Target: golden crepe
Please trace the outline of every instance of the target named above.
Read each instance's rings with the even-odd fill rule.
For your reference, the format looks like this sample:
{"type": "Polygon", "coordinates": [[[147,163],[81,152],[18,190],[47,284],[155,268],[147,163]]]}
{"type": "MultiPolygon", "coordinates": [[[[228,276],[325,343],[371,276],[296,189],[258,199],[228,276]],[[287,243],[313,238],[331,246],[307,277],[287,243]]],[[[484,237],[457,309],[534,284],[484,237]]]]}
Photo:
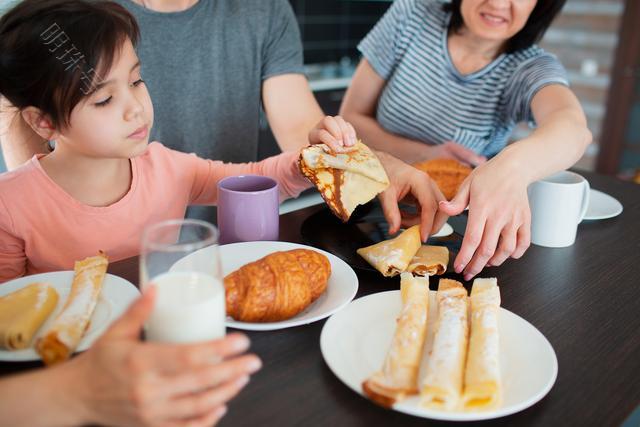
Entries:
{"type": "Polygon", "coordinates": [[[420,404],[426,407],[440,410],[451,411],[458,409],[462,393],[463,377],[468,337],[468,321],[467,317],[468,303],[467,292],[460,282],[447,279],[440,279],[437,293],[438,309],[438,317],[435,329],[432,351],[427,362],[426,372],[420,392],[421,398],[420,404]]]}
{"type": "Polygon", "coordinates": [[[87,329],[101,290],[108,264],[107,255],[101,252],[98,256],[90,257],[75,263],[73,283],[67,300],[61,312],[36,344],[36,349],[46,365],[54,364],[65,360],[74,352],[87,329]]]}
{"type": "Polygon", "coordinates": [[[32,283],[23,288],[0,298],[0,347],[10,350],[24,349],[29,346],[34,335],[55,308],[58,300],[58,294],[52,286],[46,283],[32,283]]]}
{"type": "Polygon", "coordinates": [[[407,271],[420,276],[442,275],[446,270],[449,260],[449,251],[445,246],[422,245],[418,250],[410,262],[407,271]]]}
{"type": "Polygon", "coordinates": [[[447,200],[450,200],[454,197],[463,181],[467,178],[472,171],[471,168],[453,159],[447,159],[441,158],[439,159],[434,159],[414,164],[413,166],[426,173],[434,180],[447,200]]]}
{"type": "Polygon", "coordinates": [[[429,297],[429,282],[428,277],[415,277],[411,274],[406,272],[401,274],[401,292],[403,305],[401,313],[398,319],[393,339],[387,354],[381,371],[375,373],[363,383],[362,387],[365,394],[375,402],[385,407],[389,407],[411,394],[417,394],[418,388],[417,382],[424,343],[426,337],[429,297]]]}
{"type": "Polygon", "coordinates": [[[489,410],[494,409],[501,404],[501,389],[499,357],[498,312],[500,304],[500,292],[495,278],[475,279],[473,285],[471,293],[471,329],[466,367],[464,392],[462,400],[463,408],[468,411],[489,410]]]}
{"type": "Polygon", "coordinates": [[[302,150],[299,161],[300,170],[317,188],[325,201],[335,215],[345,222],[349,219],[352,213],[357,206],[368,202],[389,186],[389,181],[385,171],[375,154],[363,142],[357,141],[354,150],[344,153],[332,153],[325,144],[312,145],[302,150]]]}
{"type": "Polygon", "coordinates": [[[370,246],[358,249],[357,253],[361,256],[371,265],[379,271],[386,277],[391,277],[404,272],[421,245],[419,224],[404,231],[399,235],[392,239],[386,240],[370,246]]]}

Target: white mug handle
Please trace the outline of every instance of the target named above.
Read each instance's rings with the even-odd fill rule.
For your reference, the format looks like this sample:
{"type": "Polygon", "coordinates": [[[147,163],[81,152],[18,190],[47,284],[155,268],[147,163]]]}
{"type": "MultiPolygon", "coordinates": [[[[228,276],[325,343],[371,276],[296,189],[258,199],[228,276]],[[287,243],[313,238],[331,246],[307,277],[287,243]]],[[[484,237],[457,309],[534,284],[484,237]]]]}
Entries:
{"type": "Polygon", "coordinates": [[[578,219],[578,223],[582,222],[586,214],[589,205],[590,197],[590,186],[587,180],[585,179],[584,178],[583,185],[584,183],[583,189],[583,193],[582,204],[579,218],[578,219]]]}

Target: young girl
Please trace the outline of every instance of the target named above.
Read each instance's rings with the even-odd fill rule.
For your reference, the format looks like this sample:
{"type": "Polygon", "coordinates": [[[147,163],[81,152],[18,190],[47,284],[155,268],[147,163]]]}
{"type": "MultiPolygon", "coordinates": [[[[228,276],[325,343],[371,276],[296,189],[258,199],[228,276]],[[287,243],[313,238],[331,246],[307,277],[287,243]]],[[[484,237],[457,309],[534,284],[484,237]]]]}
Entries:
{"type": "MultiPolygon", "coordinates": [[[[215,204],[217,197],[217,181],[226,176],[244,174],[270,175],[278,181],[282,198],[294,197],[311,184],[299,173],[297,162],[299,152],[287,152],[258,163],[225,164],[170,150],[157,142],[148,143],[149,130],[153,123],[153,106],[140,72],[140,63],[133,48],[139,35],[135,19],[120,5],[106,1],[60,0],[25,0],[0,19],[0,94],[19,110],[26,123],[42,138],[55,141],[55,150],[47,155],[36,155],[25,165],[0,177],[0,282],[23,275],[47,271],[72,269],[74,261],[104,250],[113,261],[137,255],[142,231],[146,225],[163,220],[182,218],[188,205],[215,204]]],[[[406,196],[420,204],[419,216],[402,218],[404,225],[420,222],[423,240],[444,222],[444,216],[437,214],[437,200],[442,197],[433,183],[426,175],[388,155],[378,153],[392,184],[381,196],[381,202],[392,230],[397,230],[402,222],[397,202],[406,196]]],[[[327,143],[335,150],[341,150],[355,139],[353,128],[338,117],[326,117],[309,133],[310,143],[327,143]]]]}

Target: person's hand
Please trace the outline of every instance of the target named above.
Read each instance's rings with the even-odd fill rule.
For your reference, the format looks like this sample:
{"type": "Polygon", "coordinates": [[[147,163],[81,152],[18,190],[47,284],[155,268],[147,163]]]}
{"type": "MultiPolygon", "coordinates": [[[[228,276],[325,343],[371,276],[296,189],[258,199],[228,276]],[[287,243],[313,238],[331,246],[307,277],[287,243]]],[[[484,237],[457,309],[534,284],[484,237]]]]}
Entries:
{"type": "Polygon", "coordinates": [[[142,326],[152,310],[156,292],[151,287],[88,351],[67,363],[70,383],[75,385],[75,399],[81,401],[85,423],[126,426],[212,426],[227,412],[225,404],[237,394],[247,383],[250,375],[260,368],[262,362],[254,355],[239,356],[249,348],[249,340],[243,335],[233,333],[220,340],[193,344],[170,344],[139,341],[139,336],[142,326]]]}
{"type": "Polygon", "coordinates": [[[461,248],[454,262],[454,270],[459,273],[464,272],[465,281],[476,275],[486,266],[500,266],[508,257],[519,259],[530,245],[530,228],[531,218],[527,192],[528,181],[517,165],[506,162],[498,156],[486,164],[475,169],[463,183],[454,198],[449,202],[440,202],[439,210],[451,216],[461,214],[468,205],[469,209],[467,225],[461,248]]]}
{"type": "Polygon", "coordinates": [[[429,147],[430,151],[429,156],[430,159],[442,158],[453,159],[465,164],[473,166],[478,166],[487,162],[487,158],[484,156],[480,156],[473,151],[453,141],[448,141],[442,144],[434,145],[429,147]]]}
{"type": "Polygon", "coordinates": [[[309,132],[309,140],[310,144],[326,144],[333,152],[340,153],[349,151],[356,143],[356,132],[352,125],[339,116],[326,116],[309,132]]]}
{"type": "Polygon", "coordinates": [[[438,201],[446,200],[433,180],[423,172],[386,153],[376,152],[389,177],[390,185],[386,190],[379,195],[385,217],[389,225],[389,234],[394,234],[399,230],[400,226],[407,227],[420,224],[420,232],[422,241],[426,241],[429,236],[439,230],[447,220],[448,216],[438,210],[438,201]],[[400,212],[398,202],[415,205],[417,213],[400,212]]]}

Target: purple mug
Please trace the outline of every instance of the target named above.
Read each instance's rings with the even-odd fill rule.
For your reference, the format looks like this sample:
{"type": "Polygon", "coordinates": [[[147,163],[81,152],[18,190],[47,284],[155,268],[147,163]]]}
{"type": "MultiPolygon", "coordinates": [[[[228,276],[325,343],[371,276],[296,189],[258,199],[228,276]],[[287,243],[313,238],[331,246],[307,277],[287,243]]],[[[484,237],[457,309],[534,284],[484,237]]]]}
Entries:
{"type": "Polygon", "coordinates": [[[218,184],[218,198],[217,217],[219,233],[219,243],[223,244],[246,241],[267,240],[277,240],[279,236],[279,194],[277,181],[269,177],[253,175],[243,175],[224,178],[218,184]]]}

